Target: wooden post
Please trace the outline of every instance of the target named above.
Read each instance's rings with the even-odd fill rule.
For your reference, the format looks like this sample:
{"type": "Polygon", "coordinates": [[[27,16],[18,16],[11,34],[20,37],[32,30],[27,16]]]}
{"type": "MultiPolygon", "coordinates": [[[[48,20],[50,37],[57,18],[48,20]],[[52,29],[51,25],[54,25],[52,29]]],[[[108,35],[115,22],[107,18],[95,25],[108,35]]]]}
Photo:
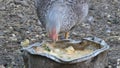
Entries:
{"type": "Polygon", "coordinates": [[[105,68],[108,64],[108,59],[107,52],[109,51],[105,51],[94,57],[90,59],[85,61],[72,64],[64,64],[56,62],[50,59],[43,56],[33,55],[32,55],[29,53],[25,51],[24,50],[23,55],[24,63],[26,68],[105,68]]]}

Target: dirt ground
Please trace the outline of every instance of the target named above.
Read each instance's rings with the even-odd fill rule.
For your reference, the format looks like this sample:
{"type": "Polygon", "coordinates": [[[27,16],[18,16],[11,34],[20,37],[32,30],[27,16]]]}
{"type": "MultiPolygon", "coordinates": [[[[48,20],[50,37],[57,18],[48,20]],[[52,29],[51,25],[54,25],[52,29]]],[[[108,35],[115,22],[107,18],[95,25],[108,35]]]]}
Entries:
{"type": "MultiPolygon", "coordinates": [[[[22,59],[20,49],[21,49],[21,45],[20,43],[26,39],[27,39],[30,41],[30,45],[31,44],[35,42],[40,42],[44,39],[48,39],[46,37],[45,31],[42,27],[38,20],[35,10],[34,4],[34,0],[0,0],[0,65],[2,65],[6,67],[7,68],[24,68],[24,64],[22,59]]],[[[86,21],[77,26],[76,27],[75,29],[71,31],[70,36],[70,38],[77,39],[78,39],[90,36],[95,36],[104,39],[110,46],[109,52],[108,54],[109,62],[109,66],[113,67],[111,68],[116,68],[117,64],[117,60],[119,60],[120,58],[120,0],[91,0],[89,4],[89,8],[90,6],[88,17],[84,20],[86,21]]]]}

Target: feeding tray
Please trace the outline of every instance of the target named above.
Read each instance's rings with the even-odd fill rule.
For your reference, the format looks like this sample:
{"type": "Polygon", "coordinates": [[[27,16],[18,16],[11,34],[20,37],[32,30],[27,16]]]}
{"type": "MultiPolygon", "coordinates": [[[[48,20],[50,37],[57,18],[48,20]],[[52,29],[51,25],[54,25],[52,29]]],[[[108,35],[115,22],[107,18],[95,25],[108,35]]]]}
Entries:
{"type": "Polygon", "coordinates": [[[109,47],[105,41],[99,38],[95,37],[87,37],[89,38],[85,38],[79,41],[71,40],[72,39],[58,41],[55,43],[54,43],[50,41],[45,41],[41,43],[38,42],[34,44],[30,45],[27,47],[22,49],[22,51],[25,51],[32,55],[36,55],[40,57],[46,57],[46,59],[50,59],[59,63],[71,64],[80,62],[85,61],[96,56],[102,52],[107,51],[105,50],[109,49],[109,47]]]}

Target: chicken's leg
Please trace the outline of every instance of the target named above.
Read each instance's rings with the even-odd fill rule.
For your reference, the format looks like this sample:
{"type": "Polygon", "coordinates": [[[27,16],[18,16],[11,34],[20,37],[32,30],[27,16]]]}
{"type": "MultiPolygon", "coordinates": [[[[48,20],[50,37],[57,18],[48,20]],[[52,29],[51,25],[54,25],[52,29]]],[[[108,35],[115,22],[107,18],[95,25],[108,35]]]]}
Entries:
{"type": "Polygon", "coordinates": [[[56,41],[58,41],[58,36],[57,34],[56,41]]]}
{"type": "Polygon", "coordinates": [[[69,32],[65,32],[65,39],[68,39],[69,35],[69,32]]]}

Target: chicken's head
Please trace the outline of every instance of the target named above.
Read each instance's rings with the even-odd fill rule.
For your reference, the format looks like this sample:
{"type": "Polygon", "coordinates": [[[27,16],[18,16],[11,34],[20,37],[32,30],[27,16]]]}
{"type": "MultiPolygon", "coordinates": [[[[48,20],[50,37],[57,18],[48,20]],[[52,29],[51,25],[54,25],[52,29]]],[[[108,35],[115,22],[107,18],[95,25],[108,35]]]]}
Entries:
{"type": "Polygon", "coordinates": [[[58,39],[58,33],[60,32],[60,28],[59,24],[55,23],[48,23],[46,27],[47,32],[49,37],[54,41],[57,41],[58,39]]]}

